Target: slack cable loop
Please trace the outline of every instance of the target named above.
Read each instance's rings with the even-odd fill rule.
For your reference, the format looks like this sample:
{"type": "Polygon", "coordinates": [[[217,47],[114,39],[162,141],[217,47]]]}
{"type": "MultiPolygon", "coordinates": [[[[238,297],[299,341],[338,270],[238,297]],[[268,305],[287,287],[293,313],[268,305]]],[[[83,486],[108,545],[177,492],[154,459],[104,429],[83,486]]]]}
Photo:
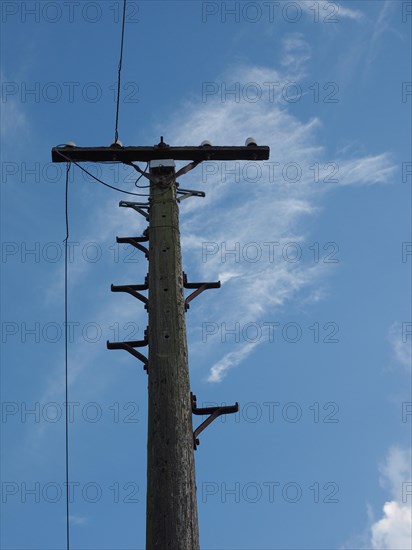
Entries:
{"type": "Polygon", "coordinates": [[[70,159],[67,156],[60,152],[57,153],[62,156],[65,160],[74,164],[77,166],[95,180],[100,183],[107,187],[120,192],[130,195],[148,197],[150,196],[148,194],[136,193],[130,192],[116,187],[106,183],[95,176],[88,171],[84,168],[77,162],[70,159]]]}
{"type": "MultiPolygon", "coordinates": [[[[143,177],[144,173],[141,173],[139,177],[137,178],[135,182],[135,186],[138,188],[150,188],[150,185],[137,185],[138,181],[143,177]]],[[[147,172],[149,166],[149,162],[147,162],[146,166],[143,172],[147,172]]],[[[134,166],[133,164],[132,162],[132,166],[134,166]]]]}

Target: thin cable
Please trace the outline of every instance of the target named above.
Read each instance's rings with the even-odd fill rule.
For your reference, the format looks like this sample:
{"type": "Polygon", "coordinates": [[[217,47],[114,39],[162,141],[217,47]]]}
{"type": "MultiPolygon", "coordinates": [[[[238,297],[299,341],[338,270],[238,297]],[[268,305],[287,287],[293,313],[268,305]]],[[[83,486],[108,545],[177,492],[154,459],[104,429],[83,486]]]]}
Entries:
{"type": "Polygon", "coordinates": [[[65,205],[66,237],[64,241],[65,258],[64,277],[64,296],[65,306],[64,310],[65,324],[65,466],[66,488],[66,544],[67,550],[70,550],[70,533],[69,510],[69,439],[68,410],[68,326],[68,250],[69,228],[69,212],[68,201],[69,179],[69,172],[72,164],[68,161],[66,169],[65,205]]]}
{"type": "MultiPolygon", "coordinates": [[[[150,188],[150,185],[137,185],[137,182],[142,178],[144,174],[142,172],[138,178],[137,178],[135,182],[135,186],[138,188],[150,188]]],[[[146,172],[149,166],[149,162],[148,161],[144,170],[144,172],[146,172]]],[[[132,164],[134,167],[133,163],[132,164]]]]}
{"type": "Polygon", "coordinates": [[[123,55],[124,34],[125,26],[126,4],[126,0],[124,0],[123,5],[122,33],[121,38],[120,56],[118,68],[118,75],[117,98],[116,116],[115,127],[115,137],[114,142],[117,143],[118,139],[118,122],[119,114],[120,100],[121,78],[121,74],[123,55]]]}
{"type": "Polygon", "coordinates": [[[100,183],[107,187],[120,192],[131,195],[138,196],[148,197],[151,195],[146,194],[130,192],[116,187],[106,183],[95,176],[88,171],[75,161],[73,161],[68,157],[59,151],[57,151],[66,161],[71,162],[77,166],[91,177],[100,183]]]}

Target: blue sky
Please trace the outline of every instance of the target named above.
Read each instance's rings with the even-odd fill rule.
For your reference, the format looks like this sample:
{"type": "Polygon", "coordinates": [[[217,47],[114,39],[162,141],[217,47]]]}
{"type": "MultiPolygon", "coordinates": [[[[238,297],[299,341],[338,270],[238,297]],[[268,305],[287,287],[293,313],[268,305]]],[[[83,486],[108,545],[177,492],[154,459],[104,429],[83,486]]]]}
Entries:
{"type": "MultiPolygon", "coordinates": [[[[183,264],[189,280],[222,280],[222,289],[208,291],[192,302],[187,317],[191,386],[200,404],[240,402],[240,413],[217,421],[202,434],[196,458],[201,549],[410,549],[411,526],[411,261],[411,1],[287,2],[128,2],[118,137],[126,145],[153,145],[161,134],[172,145],[196,145],[207,139],[217,145],[242,145],[249,135],[272,149],[267,163],[206,163],[180,179],[182,187],[206,191],[206,198],[191,198],[180,203],[183,264]]],[[[120,2],[2,2],[1,75],[2,200],[1,543],[3,549],[61,549],[65,545],[64,454],[64,304],[63,299],[64,165],[51,165],[50,149],[71,140],[80,146],[108,145],[114,140],[115,90],[120,37],[120,2]]],[[[70,184],[69,347],[71,526],[73,549],[141,549],[145,543],[145,508],[147,379],[141,365],[125,352],[106,350],[105,340],[141,339],[148,320],[142,305],[127,295],[110,293],[110,284],[140,283],[148,270],[145,258],[114,242],[116,236],[138,236],[147,226],[142,216],[117,204],[126,197],[97,184],[73,165],[70,184]]],[[[134,191],[134,175],[120,166],[86,166],[109,183],[134,191]]]]}

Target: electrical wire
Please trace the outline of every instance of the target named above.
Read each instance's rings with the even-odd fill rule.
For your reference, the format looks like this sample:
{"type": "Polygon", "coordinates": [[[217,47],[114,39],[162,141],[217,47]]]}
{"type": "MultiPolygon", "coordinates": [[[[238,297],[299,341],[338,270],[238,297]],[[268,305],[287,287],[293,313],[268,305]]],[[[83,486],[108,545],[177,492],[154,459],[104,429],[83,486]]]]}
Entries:
{"type": "Polygon", "coordinates": [[[68,162],[66,168],[65,204],[65,212],[66,234],[64,242],[65,259],[64,270],[64,300],[65,304],[64,308],[65,326],[65,467],[66,489],[66,542],[67,550],[70,550],[70,538],[69,493],[69,434],[68,415],[69,411],[68,390],[68,250],[69,228],[69,209],[68,202],[69,180],[69,174],[71,166],[71,162],[68,162]]]}
{"type": "Polygon", "coordinates": [[[121,37],[120,56],[118,68],[117,98],[116,114],[115,127],[115,137],[114,142],[117,143],[118,139],[118,125],[119,113],[120,101],[121,79],[121,75],[123,56],[124,34],[125,26],[126,4],[126,0],[124,0],[123,7],[122,31],[121,37]]]}
{"type": "MultiPolygon", "coordinates": [[[[142,178],[144,174],[143,173],[136,179],[135,184],[135,186],[138,188],[150,188],[150,185],[137,185],[137,182],[142,178]]],[[[149,166],[149,162],[148,161],[144,170],[144,172],[146,172],[149,166]]],[[[134,166],[132,162],[131,164],[134,166]]]]}
{"type": "Polygon", "coordinates": [[[58,154],[62,156],[65,160],[74,164],[80,168],[83,171],[98,182],[107,187],[120,192],[130,195],[146,197],[148,197],[151,195],[146,194],[130,192],[116,187],[109,184],[103,181],[92,174],[84,168],[77,162],[72,160],[68,157],[59,151],[57,151],[58,154]]]}

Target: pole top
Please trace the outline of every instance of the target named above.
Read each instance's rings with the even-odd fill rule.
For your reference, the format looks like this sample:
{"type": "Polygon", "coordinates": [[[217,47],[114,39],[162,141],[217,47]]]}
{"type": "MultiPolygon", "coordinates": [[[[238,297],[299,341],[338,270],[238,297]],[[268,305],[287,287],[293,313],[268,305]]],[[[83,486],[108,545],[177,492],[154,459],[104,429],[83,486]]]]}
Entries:
{"type": "Polygon", "coordinates": [[[152,162],[166,159],[175,160],[187,160],[197,162],[207,161],[252,160],[259,161],[268,159],[270,151],[269,146],[258,146],[254,141],[246,146],[213,146],[206,142],[199,146],[181,146],[173,147],[164,142],[162,135],[159,144],[152,146],[132,146],[124,147],[118,142],[108,147],[79,147],[68,144],[52,147],[52,162],[59,162],[122,162],[129,163],[135,161],[152,162]]]}

